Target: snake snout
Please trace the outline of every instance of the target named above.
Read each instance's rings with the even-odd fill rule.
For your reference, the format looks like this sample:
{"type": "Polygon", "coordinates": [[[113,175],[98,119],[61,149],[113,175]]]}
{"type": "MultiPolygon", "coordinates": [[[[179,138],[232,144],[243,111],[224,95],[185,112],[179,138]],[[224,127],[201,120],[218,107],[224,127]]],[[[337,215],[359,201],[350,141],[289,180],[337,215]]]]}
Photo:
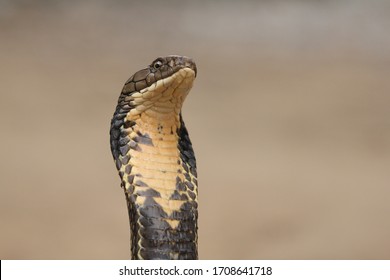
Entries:
{"type": "Polygon", "coordinates": [[[192,69],[195,73],[195,78],[197,75],[197,68],[195,63],[193,59],[189,57],[185,56],[171,55],[170,58],[172,58],[174,66],[175,65],[180,66],[192,69]]]}

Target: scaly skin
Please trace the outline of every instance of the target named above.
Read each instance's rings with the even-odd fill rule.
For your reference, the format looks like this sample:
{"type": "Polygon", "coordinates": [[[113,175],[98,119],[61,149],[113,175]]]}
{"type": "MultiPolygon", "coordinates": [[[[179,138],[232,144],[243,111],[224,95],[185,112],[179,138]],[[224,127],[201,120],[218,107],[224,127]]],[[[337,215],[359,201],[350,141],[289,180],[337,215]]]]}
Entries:
{"type": "Polygon", "coordinates": [[[196,65],[190,58],[177,56],[169,56],[156,59],[148,68],[138,71],[127,81],[121,93],[111,124],[110,135],[111,149],[121,180],[121,184],[126,196],[129,214],[131,237],[131,251],[132,259],[198,259],[197,244],[197,177],[195,157],[189,137],[181,115],[181,109],[185,98],[192,87],[196,74],[196,65]]]}

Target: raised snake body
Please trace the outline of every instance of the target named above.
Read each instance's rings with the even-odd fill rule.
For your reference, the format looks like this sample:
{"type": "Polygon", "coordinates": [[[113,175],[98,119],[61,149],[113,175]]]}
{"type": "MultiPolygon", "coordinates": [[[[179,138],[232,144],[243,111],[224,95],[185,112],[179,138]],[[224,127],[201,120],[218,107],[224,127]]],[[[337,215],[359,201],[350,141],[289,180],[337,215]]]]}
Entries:
{"type": "Polygon", "coordinates": [[[111,122],[110,135],[111,150],[121,179],[121,185],[125,192],[130,220],[131,242],[131,253],[132,259],[198,259],[197,242],[197,177],[195,157],[189,136],[181,115],[182,104],[193,84],[197,71],[195,63],[188,57],[177,56],[159,57],[146,68],[135,73],[125,84],[119,98],[118,104],[111,122]]]}

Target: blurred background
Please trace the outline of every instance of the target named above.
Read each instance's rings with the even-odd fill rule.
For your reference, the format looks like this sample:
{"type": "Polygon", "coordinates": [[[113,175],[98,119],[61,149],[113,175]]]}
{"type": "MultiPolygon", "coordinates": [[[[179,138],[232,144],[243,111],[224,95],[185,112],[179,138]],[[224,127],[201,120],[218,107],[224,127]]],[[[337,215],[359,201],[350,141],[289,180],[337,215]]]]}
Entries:
{"type": "Polygon", "coordinates": [[[54,1],[0,0],[0,142],[0,259],[129,259],[129,228],[125,199],[109,148],[109,124],[124,82],[136,71],[145,67],[159,56],[178,54],[193,57],[198,67],[198,76],[194,87],[184,105],[183,114],[196,152],[199,178],[199,250],[201,259],[390,259],[390,2],[385,0],[197,1],[54,1]]]}

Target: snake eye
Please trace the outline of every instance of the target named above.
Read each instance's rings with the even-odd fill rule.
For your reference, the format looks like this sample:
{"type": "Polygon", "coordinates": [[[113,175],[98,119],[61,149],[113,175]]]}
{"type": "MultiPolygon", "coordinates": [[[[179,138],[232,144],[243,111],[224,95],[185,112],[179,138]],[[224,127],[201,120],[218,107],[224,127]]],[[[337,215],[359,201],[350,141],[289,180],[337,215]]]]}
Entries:
{"type": "Polygon", "coordinates": [[[158,60],[157,61],[153,63],[153,67],[157,70],[158,69],[163,65],[162,61],[158,60]]]}

